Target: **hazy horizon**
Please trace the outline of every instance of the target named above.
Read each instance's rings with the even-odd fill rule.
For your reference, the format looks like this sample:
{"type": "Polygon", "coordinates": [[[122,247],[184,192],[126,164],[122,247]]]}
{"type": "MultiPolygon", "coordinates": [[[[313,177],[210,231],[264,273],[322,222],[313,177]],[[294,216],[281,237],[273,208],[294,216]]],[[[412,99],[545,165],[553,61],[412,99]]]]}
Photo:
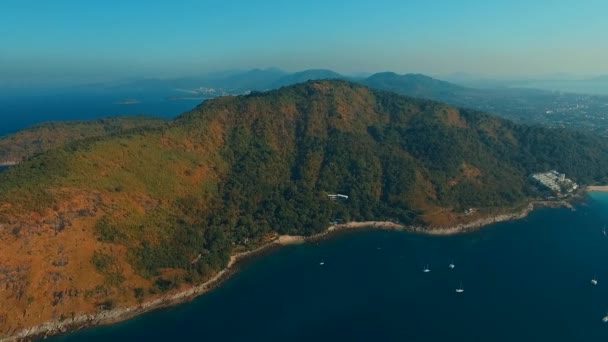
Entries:
{"type": "Polygon", "coordinates": [[[178,4],[110,1],[94,4],[71,0],[44,2],[6,0],[0,12],[0,34],[4,37],[0,49],[0,77],[5,85],[99,82],[135,78],[173,78],[224,70],[276,67],[289,72],[310,69],[330,69],[343,74],[389,71],[432,75],[471,74],[479,78],[505,79],[538,77],[543,75],[570,74],[576,78],[608,74],[608,47],[603,43],[608,27],[603,15],[608,9],[608,4],[597,1],[537,1],[533,4],[523,1],[470,1],[465,4],[448,1],[436,1],[431,4],[420,1],[363,1],[352,3],[313,1],[302,3],[271,1],[255,4],[240,0],[216,2],[182,1],[178,4]]]}

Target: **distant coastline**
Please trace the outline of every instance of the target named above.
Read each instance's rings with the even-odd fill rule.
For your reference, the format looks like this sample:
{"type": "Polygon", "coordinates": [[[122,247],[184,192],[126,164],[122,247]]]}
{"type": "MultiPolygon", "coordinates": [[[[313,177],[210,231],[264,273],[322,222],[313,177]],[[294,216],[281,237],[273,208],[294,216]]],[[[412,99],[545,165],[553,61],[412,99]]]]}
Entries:
{"type": "Polygon", "coordinates": [[[436,227],[410,226],[388,221],[375,221],[353,222],[330,226],[323,232],[309,236],[301,236],[281,235],[266,243],[252,250],[238,253],[232,255],[226,267],[204,283],[181,291],[148,301],[136,306],[115,309],[88,314],[81,314],[62,321],[50,321],[34,327],[24,329],[0,340],[1,341],[14,341],[29,340],[67,333],[84,328],[115,324],[145,313],[154,310],[187,302],[216,288],[231,275],[238,270],[239,263],[268,251],[273,248],[290,245],[322,240],[340,232],[356,230],[371,229],[399,230],[414,233],[434,235],[452,235],[472,232],[491,224],[521,219],[525,217],[536,208],[543,207],[573,207],[568,201],[533,201],[522,207],[504,213],[486,216],[470,222],[447,227],[436,227]]]}

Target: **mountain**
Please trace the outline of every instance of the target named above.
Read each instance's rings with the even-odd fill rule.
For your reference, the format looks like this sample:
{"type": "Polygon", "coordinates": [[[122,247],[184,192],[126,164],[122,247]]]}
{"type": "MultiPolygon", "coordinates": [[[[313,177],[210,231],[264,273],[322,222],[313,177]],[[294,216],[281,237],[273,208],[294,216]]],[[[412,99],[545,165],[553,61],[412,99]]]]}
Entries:
{"type": "MultiPolygon", "coordinates": [[[[520,123],[540,125],[551,127],[570,127],[606,136],[608,132],[608,126],[603,119],[607,97],[597,96],[583,96],[579,94],[550,91],[532,88],[529,84],[524,87],[512,87],[507,84],[494,84],[488,83],[482,88],[467,87],[417,74],[400,75],[388,72],[373,75],[358,82],[373,88],[390,91],[404,95],[429,99],[447,103],[454,106],[470,108],[494,114],[520,123]]],[[[587,89],[601,89],[596,86],[587,86],[587,89]]],[[[571,85],[578,83],[574,81],[567,81],[571,85]]]]}
{"type": "Polygon", "coordinates": [[[414,97],[430,98],[435,99],[447,98],[453,96],[457,96],[462,92],[467,91],[467,88],[451,83],[435,79],[426,75],[418,74],[409,74],[401,75],[391,72],[384,72],[375,74],[363,80],[361,83],[373,88],[390,91],[414,97]]]}
{"type": "Polygon", "coordinates": [[[283,77],[277,81],[273,83],[272,88],[279,88],[285,86],[291,85],[304,82],[311,80],[336,79],[342,79],[346,78],[342,75],[333,71],[325,69],[309,69],[311,70],[306,70],[287,75],[283,77]]]}
{"type": "Polygon", "coordinates": [[[328,69],[311,69],[290,74],[275,68],[268,69],[234,70],[165,80],[153,79],[138,80],[108,85],[91,85],[69,91],[91,93],[120,93],[122,98],[137,98],[153,95],[171,100],[190,99],[198,99],[203,100],[220,96],[238,95],[252,91],[261,91],[278,88],[310,80],[329,79],[346,79],[378,89],[391,91],[404,95],[429,99],[447,103],[454,106],[470,108],[492,113],[520,123],[537,124],[552,127],[570,127],[608,136],[608,123],[604,120],[606,97],[598,96],[582,96],[578,93],[602,94],[607,89],[601,81],[552,81],[484,80],[472,75],[460,73],[448,75],[457,84],[419,74],[410,74],[400,75],[390,72],[384,72],[365,77],[344,76],[328,69]],[[554,89],[552,90],[541,90],[533,88],[554,89]],[[577,93],[569,93],[563,91],[569,90],[577,93]]]}
{"type": "Polygon", "coordinates": [[[580,183],[606,180],[608,165],[608,142],[597,137],[571,131],[523,126],[473,110],[458,109],[442,103],[396,95],[345,81],[311,81],[262,93],[212,99],[160,128],[149,128],[84,139],[34,156],[0,175],[0,337],[43,322],[137,305],[198,284],[216,275],[227,263],[231,254],[255,248],[280,234],[307,235],[323,231],[332,220],[393,220],[423,226],[453,225],[471,220],[462,210],[474,206],[482,216],[525,204],[535,193],[527,181],[529,173],[556,168],[580,183]],[[338,193],[350,196],[347,201],[331,201],[327,195],[338,193]]]}

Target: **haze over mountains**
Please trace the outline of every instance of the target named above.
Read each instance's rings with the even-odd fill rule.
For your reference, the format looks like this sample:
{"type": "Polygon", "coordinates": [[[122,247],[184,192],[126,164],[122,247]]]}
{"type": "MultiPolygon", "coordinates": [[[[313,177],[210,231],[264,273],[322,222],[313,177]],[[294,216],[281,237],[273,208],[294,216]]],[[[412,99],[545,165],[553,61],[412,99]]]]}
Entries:
{"type": "Polygon", "coordinates": [[[608,96],[592,95],[535,89],[536,84],[552,89],[560,89],[560,84],[569,87],[596,90],[608,85],[604,77],[597,77],[593,80],[578,80],[570,78],[564,81],[559,74],[551,80],[498,81],[479,79],[476,75],[452,74],[449,78],[462,82],[455,83],[421,74],[399,74],[390,72],[353,76],[343,75],[327,69],[312,69],[291,73],[275,68],[262,69],[222,71],[193,76],[170,79],[139,79],[65,87],[22,90],[9,89],[0,94],[0,136],[42,122],[80,118],[93,119],[118,115],[137,114],[158,115],[170,118],[195,106],[198,102],[219,96],[243,94],[253,91],[264,91],[311,80],[328,79],[342,79],[360,83],[378,89],[392,91],[400,94],[445,102],[455,106],[475,109],[499,115],[520,123],[537,124],[549,127],[573,128],[608,136],[608,96]],[[133,99],[138,101],[135,105],[117,104],[133,99]]]}
{"type": "MultiPolygon", "coordinates": [[[[377,89],[395,92],[399,94],[445,102],[455,106],[471,108],[496,114],[521,123],[538,124],[550,127],[568,127],[592,131],[601,135],[608,135],[608,123],[607,116],[608,96],[597,96],[537,89],[532,88],[533,83],[518,80],[520,87],[515,87],[516,83],[494,83],[481,87],[465,86],[445,81],[422,74],[399,74],[391,72],[383,72],[364,77],[345,76],[328,69],[313,69],[292,73],[288,73],[275,68],[268,69],[255,69],[243,72],[237,71],[195,77],[166,80],[150,80],[122,84],[118,86],[124,92],[132,88],[142,92],[148,86],[172,99],[189,98],[206,99],[224,95],[234,95],[257,91],[264,91],[311,80],[332,79],[343,79],[363,84],[377,89]]],[[[595,81],[584,81],[595,89],[601,87],[603,77],[595,81]]]]}
{"type": "MultiPolygon", "coordinates": [[[[127,87],[131,86],[140,87],[145,86],[169,89],[183,87],[205,87],[224,88],[233,92],[244,91],[261,91],[311,80],[328,79],[344,79],[354,81],[362,81],[366,79],[388,74],[399,74],[391,71],[384,71],[373,73],[364,73],[342,74],[329,69],[308,69],[295,72],[289,72],[276,68],[267,68],[263,69],[235,70],[212,72],[195,76],[159,79],[155,78],[141,79],[134,81],[122,81],[108,84],[117,87],[127,87]]],[[[414,75],[429,77],[437,81],[443,81],[443,86],[456,86],[472,88],[507,88],[542,82],[564,82],[596,84],[608,81],[608,75],[590,76],[578,76],[565,73],[558,73],[549,75],[508,78],[504,79],[466,73],[455,73],[437,76],[426,75],[419,73],[407,73],[400,76],[415,79],[414,75]]],[[[608,89],[598,88],[596,95],[604,94],[608,95],[608,89]]],[[[104,83],[97,83],[90,86],[103,87],[104,83]]],[[[425,81],[424,78],[418,78],[419,81],[425,81]]],[[[549,90],[543,88],[539,90],[549,90]]]]}

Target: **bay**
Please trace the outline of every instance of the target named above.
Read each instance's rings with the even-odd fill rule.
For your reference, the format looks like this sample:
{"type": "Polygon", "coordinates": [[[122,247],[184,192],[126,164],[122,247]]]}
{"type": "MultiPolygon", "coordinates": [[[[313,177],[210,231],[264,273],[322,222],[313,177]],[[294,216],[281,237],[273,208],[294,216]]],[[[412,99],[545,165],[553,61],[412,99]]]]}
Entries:
{"type": "Polygon", "coordinates": [[[541,209],[522,220],[497,224],[473,233],[453,236],[428,236],[396,231],[363,231],[342,233],[323,241],[281,248],[247,262],[240,271],[215,290],[189,303],[149,313],[116,325],[89,329],[50,339],[54,341],[164,341],[169,339],[204,341],[329,341],[336,340],[359,341],[602,341],[608,340],[608,325],[601,320],[608,312],[608,239],[601,232],[608,219],[608,193],[593,193],[587,202],[577,206],[575,211],[568,209],[541,209]],[[461,295],[455,292],[461,281],[465,290],[461,295]],[[596,274],[599,284],[594,286],[589,282],[596,274]],[[451,260],[457,265],[454,269],[447,268],[451,260]],[[427,263],[432,272],[421,272],[427,263]]]}
{"type": "Polygon", "coordinates": [[[81,91],[75,91],[70,93],[59,93],[34,95],[29,93],[9,96],[0,96],[0,137],[40,123],[54,121],[89,120],[113,116],[132,115],[146,115],[171,118],[194,108],[204,100],[198,99],[168,100],[165,93],[146,92],[142,93],[122,92],[107,92],[101,93],[81,91]],[[127,99],[134,99],[140,102],[129,104],[121,104],[127,99]]]}

